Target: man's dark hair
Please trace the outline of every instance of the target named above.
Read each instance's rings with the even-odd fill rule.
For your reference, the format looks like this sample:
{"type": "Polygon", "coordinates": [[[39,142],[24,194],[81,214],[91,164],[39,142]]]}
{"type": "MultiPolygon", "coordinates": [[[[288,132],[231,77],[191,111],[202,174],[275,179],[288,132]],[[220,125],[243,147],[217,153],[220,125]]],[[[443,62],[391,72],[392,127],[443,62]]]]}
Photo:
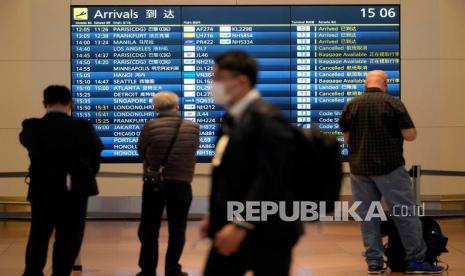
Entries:
{"type": "Polygon", "coordinates": [[[65,86],[57,85],[51,85],[46,88],[43,93],[43,103],[48,105],[59,104],[67,105],[68,104],[72,101],[71,93],[69,89],[65,86]]]}
{"type": "Polygon", "coordinates": [[[257,79],[257,73],[259,69],[255,59],[245,52],[241,51],[232,51],[224,53],[218,56],[214,59],[216,65],[219,69],[228,70],[232,71],[239,74],[247,76],[250,81],[252,86],[255,86],[257,79]]]}

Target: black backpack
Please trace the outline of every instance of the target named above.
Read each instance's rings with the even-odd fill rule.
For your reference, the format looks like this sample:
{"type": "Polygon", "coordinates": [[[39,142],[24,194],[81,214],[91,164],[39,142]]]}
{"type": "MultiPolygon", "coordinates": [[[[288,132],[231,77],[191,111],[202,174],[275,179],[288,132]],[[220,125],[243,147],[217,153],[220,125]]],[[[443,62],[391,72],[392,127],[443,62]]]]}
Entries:
{"type": "MultiPolygon", "coordinates": [[[[392,219],[381,222],[381,233],[388,236],[388,243],[384,246],[385,250],[385,255],[387,258],[387,265],[393,272],[405,272],[407,268],[405,261],[405,251],[401,241],[400,237],[392,219]]],[[[425,255],[425,261],[434,264],[439,263],[438,257],[443,253],[448,252],[447,247],[448,238],[444,236],[438,223],[434,219],[426,217],[420,217],[423,227],[423,238],[425,241],[427,248],[425,255]]]]}
{"type": "Polygon", "coordinates": [[[317,129],[308,129],[294,128],[296,150],[295,155],[293,189],[296,200],[301,201],[324,202],[326,203],[326,212],[332,212],[334,208],[334,202],[338,200],[341,186],[342,174],[342,162],[340,145],[335,135],[326,134],[317,129]]]}

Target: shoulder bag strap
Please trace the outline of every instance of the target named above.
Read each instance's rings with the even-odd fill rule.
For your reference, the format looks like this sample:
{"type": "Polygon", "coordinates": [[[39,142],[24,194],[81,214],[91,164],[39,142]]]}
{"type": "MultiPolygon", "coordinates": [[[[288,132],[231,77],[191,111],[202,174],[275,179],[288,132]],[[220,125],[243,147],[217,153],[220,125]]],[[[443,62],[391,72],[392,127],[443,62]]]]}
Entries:
{"type": "Polygon", "coordinates": [[[175,132],[167,150],[164,157],[161,162],[160,165],[158,172],[160,173],[160,176],[162,176],[167,162],[170,155],[175,142],[177,138],[183,121],[182,117],[181,117],[177,125],[175,132]]]}

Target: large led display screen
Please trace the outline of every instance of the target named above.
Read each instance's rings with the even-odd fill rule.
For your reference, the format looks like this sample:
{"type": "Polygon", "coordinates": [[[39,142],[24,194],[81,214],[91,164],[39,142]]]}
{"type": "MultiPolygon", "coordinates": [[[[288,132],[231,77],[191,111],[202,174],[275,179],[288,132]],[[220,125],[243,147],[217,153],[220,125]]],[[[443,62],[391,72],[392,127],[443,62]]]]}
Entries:
{"type": "Polygon", "coordinates": [[[197,162],[209,162],[214,152],[216,133],[219,127],[219,119],[224,112],[221,106],[215,104],[209,94],[211,72],[214,57],[229,50],[237,49],[246,51],[256,58],[260,68],[257,88],[265,99],[278,106],[294,125],[305,128],[314,127],[339,135],[341,142],[341,154],[347,155],[347,149],[343,144],[337,121],[344,106],[350,99],[364,92],[364,78],[367,71],[375,69],[385,70],[388,75],[388,93],[400,98],[400,5],[319,5],[315,6],[71,6],[71,76],[74,105],[73,116],[90,120],[94,125],[104,144],[103,162],[138,162],[136,144],[140,130],[146,121],[156,117],[151,102],[153,94],[162,90],[174,91],[180,98],[180,112],[184,118],[198,123],[201,129],[200,146],[197,153],[197,162]]]}

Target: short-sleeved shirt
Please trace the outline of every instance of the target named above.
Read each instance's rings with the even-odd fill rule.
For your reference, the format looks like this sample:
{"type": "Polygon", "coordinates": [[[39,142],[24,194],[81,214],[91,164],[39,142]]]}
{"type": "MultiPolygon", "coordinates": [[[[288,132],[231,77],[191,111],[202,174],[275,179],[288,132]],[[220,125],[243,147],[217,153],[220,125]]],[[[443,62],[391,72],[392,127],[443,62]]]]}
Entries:
{"type": "Polygon", "coordinates": [[[375,88],[369,88],[361,95],[351,100],[345,107],[339,122],[340,128],[343,133],[350,133],[348,148],[349,152],[348,159],[350,165],[351,173],[364,176],[381,175],[387,174],[399,167],[405,165],[405,161],[403,157],[403,137],[401,133],[401,129],[405,129],[414,128],[414,124],[403,103],[399,100],[385,93],[381,89],[375,88]]]}

